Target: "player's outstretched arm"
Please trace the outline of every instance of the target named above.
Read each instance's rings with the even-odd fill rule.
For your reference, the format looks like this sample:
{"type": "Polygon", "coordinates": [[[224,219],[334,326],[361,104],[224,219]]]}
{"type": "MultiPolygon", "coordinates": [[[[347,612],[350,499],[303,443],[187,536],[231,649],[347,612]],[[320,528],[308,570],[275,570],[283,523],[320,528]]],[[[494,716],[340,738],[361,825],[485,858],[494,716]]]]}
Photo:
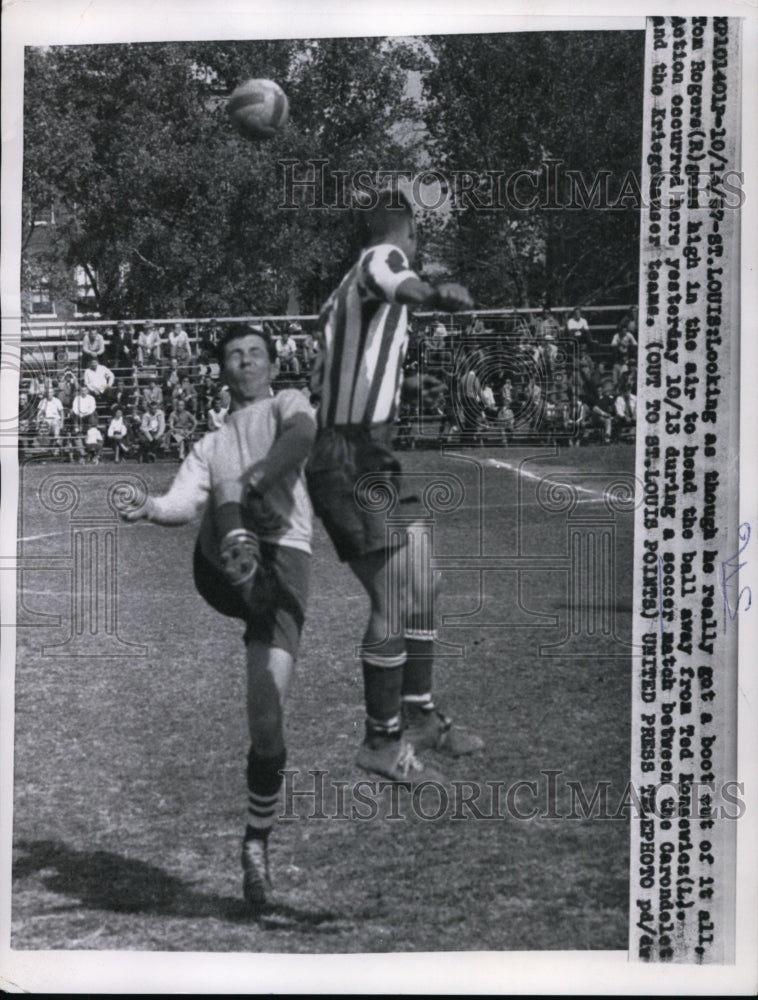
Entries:
{"type": "Polygon", "coordinates": [[[122,510],[121,517],[128,522],[147,520],[156,524],[167,526],[180,526],[192,520],[206,504],[210,490],[210,478],[206,464],[194,448],[183,462],[167,493],[159,497],[147,497],[140,505],[122,510]]]}
{"type": "Polygon", "coordinates": [[[398,287],[395,293],[395,298],[398,303],[416,307],[452,312],[473,309],[473,301],[467,289],[456,283],[444,283],[435,287],[417,277],[407,277],[398,287]]]}

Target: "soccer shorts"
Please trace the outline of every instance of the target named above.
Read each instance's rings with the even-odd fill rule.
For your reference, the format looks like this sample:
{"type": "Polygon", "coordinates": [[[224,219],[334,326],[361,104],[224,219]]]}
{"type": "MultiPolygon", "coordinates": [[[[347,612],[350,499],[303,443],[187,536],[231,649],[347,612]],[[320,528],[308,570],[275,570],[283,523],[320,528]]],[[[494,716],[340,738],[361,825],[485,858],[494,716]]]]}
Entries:
{"type": "Polygon", "coordinates": [[[400,497],[402,468],[390,449],[394,425],[331,427],[320,430],[306,469],[307,482],[314,511],[321,520],[341,561],[352,561],[370,553],[398,548],[406,543],[395,531],[391,540],[387,528],[387,519],[394,505],[388,510],[381,501],[383,482],[391,493],[397,493],[404,514],[415,513],[411,506],[418,505],[417,497],[400,497]],[[369,492],[380,502],[373,504],[372,497],[355,490],[360,479],[370,472],[371,478],[369,492]]]}
{"type": "Polygon", "coordinates": [[[244,643],[256,640],[268,646],[284,649],[295,658],[305,618],[310,568],[310,553],[288,546],[261,542],[261,561],[255,576],[249,599],[245,599],[238,589],[232,586],[221,571],[205,556],[198,541],[194,555],[194,581],[198,592],[214,609],[227,616],[242,619],[246,624],[244,643]]]}

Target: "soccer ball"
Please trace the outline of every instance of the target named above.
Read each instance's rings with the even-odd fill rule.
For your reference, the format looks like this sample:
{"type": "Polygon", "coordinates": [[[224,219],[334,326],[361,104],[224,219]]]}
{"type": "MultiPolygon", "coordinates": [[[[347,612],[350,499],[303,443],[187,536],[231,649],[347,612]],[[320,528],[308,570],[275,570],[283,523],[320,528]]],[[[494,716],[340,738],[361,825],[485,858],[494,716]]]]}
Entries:
{"type": "Polygon", "coordinates": [[[246,139],[263,139],[272,137],[282,128],[288,119],[289,103],[286,94],[276,82],[265,79],[251,79],[239,85],[230,96],[227,106],[228,113],[234,126],[246,139]]]}

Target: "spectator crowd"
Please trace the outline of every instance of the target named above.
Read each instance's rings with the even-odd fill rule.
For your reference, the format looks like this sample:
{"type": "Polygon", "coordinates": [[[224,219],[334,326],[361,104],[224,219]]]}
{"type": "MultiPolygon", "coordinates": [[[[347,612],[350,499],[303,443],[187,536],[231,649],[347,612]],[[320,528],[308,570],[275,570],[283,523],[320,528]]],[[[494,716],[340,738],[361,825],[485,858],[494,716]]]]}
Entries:
{"type": "MultiPolygon", "coordinates": [[[[621,320],[608,346],[601,349],[580,309],[573,310],[564,323],[546,308],[531,322],[504,318],[487,326],[480,316],[463,329],[447,327],[443,316],[412,325],[405,367],[407,375],[418,374],[431,390],[407,400],[400,408],[396,440],[397,447],[415,447],[418,441],[506,444],[515,437],[578,445],[593,439],[606,443],[633,438],[636,421],[636,313],[634,309],[621,320]]],[[[146,320],[136,333],[133,324],[121,321],[109,330],[89,329],[82,333],[78,365],[66,361],[45,377],[22,377],[19,432],[20,448],[36,447],[73,462],[98,464],[105,453],[117,463],[129,459],[152,463],[161,455],[183,458],[194,439],[223,426],[230,403],[228,389],[221,383],[214,349],[224,329],[212,319],[192,338],[180,322],[165,328],[146,320]]],[[[276,348],[278,373],[273,387],[298,386],[305,392],[319,351],[318,336],[294,321],[270,326],[276,348]]]]}

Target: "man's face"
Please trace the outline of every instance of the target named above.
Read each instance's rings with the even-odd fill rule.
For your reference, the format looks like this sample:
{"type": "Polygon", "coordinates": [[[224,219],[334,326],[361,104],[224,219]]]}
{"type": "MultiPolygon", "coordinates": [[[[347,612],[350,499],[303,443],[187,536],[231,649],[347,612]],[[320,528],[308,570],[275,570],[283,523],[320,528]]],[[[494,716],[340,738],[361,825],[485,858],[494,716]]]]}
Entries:
{"type": "Polygon", "coordinates": [[[93,371],[97,369],[98,364],[97,360],[94,358],[90,360],[89,364],[89,368],[93,371]]]}
{"type": "Polygon", "coordinates": [[[248,403],[267,395],[269,391],[273,373],[266,342],[257,334],[251,333],[233,340],[226,345],[223,372],[223,376],[233,400],[237,405],[248,403]]]}

